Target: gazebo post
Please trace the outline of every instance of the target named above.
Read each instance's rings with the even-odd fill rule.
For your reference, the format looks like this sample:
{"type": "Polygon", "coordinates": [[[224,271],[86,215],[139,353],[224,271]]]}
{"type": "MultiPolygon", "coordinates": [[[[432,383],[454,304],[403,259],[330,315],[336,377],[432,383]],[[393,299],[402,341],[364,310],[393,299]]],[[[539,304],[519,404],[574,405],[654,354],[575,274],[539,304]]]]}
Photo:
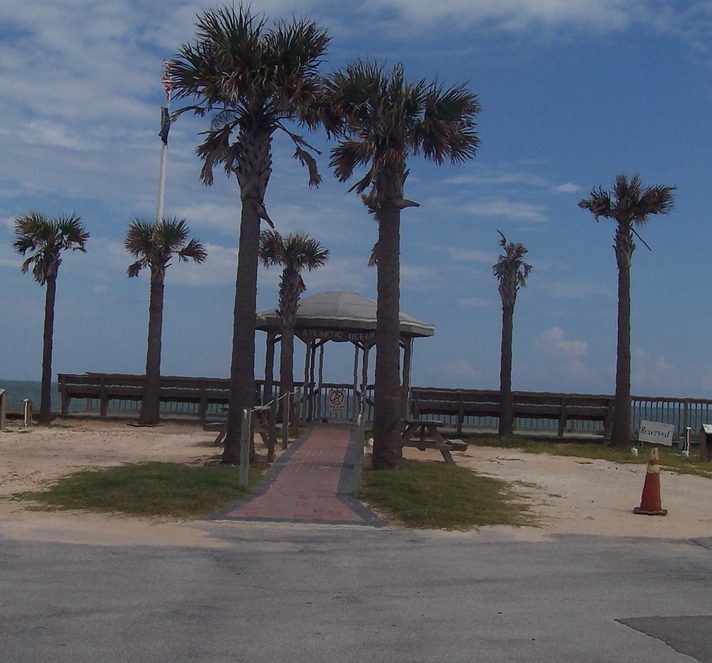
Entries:
{"type": "Polygon", "coordinates": [[[366,342],[364,344],[363,368],[362,373],[362,396],[364,403],[364,412],[365,410],[365,404],[367,392],[368,378],[368,363],[371,345],[366,342]]]}
{"type": "Polygon", "coordinates": [[[322,416],[322,396],[323,374],[324,352],[326,341],[322,339],[319,344],[319,359],[318,378],[317,393],[319,394],[319,398],[317,402],[317,411],[316,415],[319,420],[322,416]]]}
{"type": "Polygon", "coordinates": [[[309,376],[309,387],[308,410],[307,408],[308,416],[308,421],[310,422],[314,420],[314,415],[315,409],[314,405],[315,387],[315,373],[317,340],[314,340],[310,359],[309,376]]]}
{"type": "Polygon", "coordinates": [[[402,342],[404,349],[402,384],[402,396],[401,411],[403,420],[408,418],[408,397],[410,385],[412,360],[412,349],[413,337],[405,337],[402,342]]]}
{"type": "MultiPolygon", "coordinates": [[[[308,394],[308,388],[309,378],[310,372],[309,372],[311,353],[312,355],[312,341],[306,341],[306,346],[305,363],[303,397],[308,394]]],[[[299,412],[301,412],[301,403],[299,403],[299,412]]]]}
{"type": "Polygon", "coordinates": [[[353,388],[353,408],[352,419],[353,423],[357,423],[358,411],[358,376],[359,354],[359,345],[357,342],[353,342],[355,350],[354,361],[353,388]]]}

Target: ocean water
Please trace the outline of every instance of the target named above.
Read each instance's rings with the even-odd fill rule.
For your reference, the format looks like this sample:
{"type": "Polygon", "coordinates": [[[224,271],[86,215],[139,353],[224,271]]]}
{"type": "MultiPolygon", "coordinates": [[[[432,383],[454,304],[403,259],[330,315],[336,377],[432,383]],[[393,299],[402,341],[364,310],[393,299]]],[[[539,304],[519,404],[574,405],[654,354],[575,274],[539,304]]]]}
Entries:
{"type": "MultiPolygon", "coordinates": [[[[29,399],[34,401],[34,410],[39,408],[41,393],[41,383],[38,381],[18,381],[4,380],[0,379],[0,389],[4,389],[7,394],[7,408],[22,408],[24,399],[29,399]]],[[[58,383],[52,383],[52,410],[61,410],[61,398],[58,389],[58,383]]]]}

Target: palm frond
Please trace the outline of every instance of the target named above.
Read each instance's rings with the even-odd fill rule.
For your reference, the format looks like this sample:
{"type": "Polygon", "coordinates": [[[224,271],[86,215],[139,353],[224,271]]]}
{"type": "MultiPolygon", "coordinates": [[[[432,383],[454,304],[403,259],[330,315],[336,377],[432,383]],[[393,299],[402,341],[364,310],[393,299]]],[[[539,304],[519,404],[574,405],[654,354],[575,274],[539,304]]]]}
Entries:
{"type": "Polygon", "coordinates": [[[31,268],[35,280],[43,286],[49,278],[56,277],[58,269],[62,261],[61,254],[67,250],[86,252],[86,243],[90,236],[84,227],[79,216],[72,214],[53,219],[36,212],[31,212],[15,218],[15,240],[13,244],[14,250],[24,256],[29,252],[33,253],[22,263],[21,270],[25,273],[31,268]]]}

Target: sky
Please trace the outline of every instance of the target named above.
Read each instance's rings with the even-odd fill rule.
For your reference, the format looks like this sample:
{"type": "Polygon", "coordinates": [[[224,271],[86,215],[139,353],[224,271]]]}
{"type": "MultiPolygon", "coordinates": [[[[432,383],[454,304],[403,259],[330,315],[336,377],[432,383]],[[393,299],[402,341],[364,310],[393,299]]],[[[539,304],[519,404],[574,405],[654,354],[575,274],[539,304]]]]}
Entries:
{"type": "MultiPolygon", "coordinates": [[[[482,143],[475,158],[462,165],[437,165],[412,156],[405,195],[421,205],[402,214],[401,310],[435,325],[435,336],[414,343],[413,385],[498,389],[502,307],[492,269],[500,251],[498,231],[527,247],[532,272],[515,308],[513,386],[517,390],[605,393],[614,392],[617,284],[613,220],[596,219],[576,204],[599,185],[609,190],[617,174],[639,174],[645,184],[677,185],[672,213],[653,217],[639,232],[652,251],[639,242],[632,264],[632,391],[636,395],[712,398],[712,324],[709,195],[712,172],[712,2],[662,0],[382,0],[254,0],[252,10],[273,18],[309,17],[327,29],[332,39],[322,71],[326,74],[359,57],[404,64],[407,77],[467,85],[482,105],[477,130],[482,143]]],[[[130,220],[155,217],[158,185],[162,62],[194,38],[196,14],[220,5],[182,0],[28,0],[0,5],[0,380],[39,380],[45,289],[19,270],[22,260],[12,248],[15,217],[33,210],[51,217],[77,213],[91,234],[86,253],[67,253],[58,273],[53,373],[144,372],[148,305],[148,279],[126,277],[131,258],[122,245],[130,220]]],[[[201,185],[195,148],[210,120],[185,114],[170,129],[164,215],[183,218],[210,253],[204,265],[175,263],[167,275],[162,372],[167,375],[228,377],[239,217],[238,183],[218,173],[212,188],[201,185]]],[[[307,232],[332,251],[328,266],[305,275],[306,296],[338,289],[375,297],[376,273],[367,264],[378,228],[357,196],[335,180],[328,168],[329,141],[317,131],[305,137],[323,152],[318,161],[325,183],[312,190],[286,139],[277,136],[266,206],[280,233],[307,232]]],[[[352,373],[352,352],[333,343],[326,351],[325,379],[348,382],[352,373]]],[[[260,269],[258,311],[276,306],[279,269],[260,269]]],[[[263,376],[264,336],[258,332],[256,377],[263,376]]]]}

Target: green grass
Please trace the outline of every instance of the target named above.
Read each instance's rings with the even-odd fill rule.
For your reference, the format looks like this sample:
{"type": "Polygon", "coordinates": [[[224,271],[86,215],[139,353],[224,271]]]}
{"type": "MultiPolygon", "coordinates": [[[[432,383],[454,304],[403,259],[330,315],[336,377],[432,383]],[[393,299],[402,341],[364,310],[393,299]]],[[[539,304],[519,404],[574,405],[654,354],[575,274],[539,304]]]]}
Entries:
{"type": "Polygon", "coordinates": [[[378,471],[364,470],[361,499],[385,512],[386,516],[395,519],[412,528],[462,530],[497,524],[514,525],[533,524],[533,518],[527,514],[526,506],[517,501],[518,497],[505,482],[477,475],[468,469],[430,462],[406,461],[404,468],[398,471],[378,471]]]}
{"type": "Polygon", "coordinates": [[[17,499],[32,500],[50,508],[65,510],[78,509],[105,512],[117,512],[141,516],[159,516],[186,519],[206,516],[231,502],[249,496],[252,486],[262,475],[264,467],[250,467],[248,490],[238,490],[238,467],[221,465],[207,466],[189,466],[170,463],[150,462],[95,470],[82,471],[61,479],[45,490],[16,494],[17,499]]]}
{"type": "MultiPolygon", "coordinates": [[[[554,455],[569,456],[593,459],[599,459],[621,463],[646,464],[650,453],[650,445],[641,446],[632,442],[628,448],[616,448],[602,442],[558,442],[549,440],[513,437],[477,436],[463,439],[472,445],[522,450],[529,453],[548,453],[554,455]],[[629,450],[636,445],[640,451],[636,459],[629,450]]],[[[712,463],[705,463],[699,460],[699,448],[693,446],[690,457],[684,457],[677,447],[659,446],[660,465],[663,469],[680,473],[698,475],[712,478],[712,463]]]]}

